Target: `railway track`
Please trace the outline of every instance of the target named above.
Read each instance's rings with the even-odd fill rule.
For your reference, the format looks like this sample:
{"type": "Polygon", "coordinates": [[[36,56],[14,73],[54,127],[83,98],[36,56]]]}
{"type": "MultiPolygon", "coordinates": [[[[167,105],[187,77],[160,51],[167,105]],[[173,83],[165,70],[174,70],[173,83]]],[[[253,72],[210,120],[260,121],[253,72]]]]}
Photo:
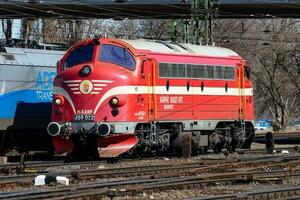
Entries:
{"type": "Polygon", "coordinates": [[[299,200],[300,198],[300,187],[294,186],[292,187],[280,188],[264,190],[252,192],[247,192],[236,194],[231,194],[221,195],[209,197],[197,197],[189,199],[187,200],[234,200],[243,199],[247,200],[268,199],[273,199],[290,200],[299,200]]]}
{"type": "MultiPolygon", "coordinates": [[[[61,161],[55,161],[46,163],[34,162],[27,163],[26,166],[35,169],[28,173],[18,175],[4,176],[0,176],[0,191],[12,191],[10,192],[1,192],[0,199],[89,199],[98,198],[102,196],[114,196],[135,195],[144,192],[151,192],[163,191],[171,189],[200,188],[217,184],[227,185],[236,184],[242,184],[254,182],[261,183],[283,183],[285,180],[295,178],[300,179],[300,157],[298,153],[292,154],[285,154],[266,155],[263,149],[255,151],[251,150],[247,150],[242,154],[255,154],[254,157],[229,158],[215,159],[208,158],[192,163],[178,163],[158,165],[148,165],[128,167],[116,167],[112,165],[105,166],[105,169],[87,169],[92,166],[94,167],[104,164],[104,161],[88,162],[64,163],[61,161]],[[47,186],[43,188],[39,187],[32,189],[34,178],[41,173],[54,176],[57,175],[69,177],[70,182],[70,186],[47,186]],[[70,166],[72,165],[81,166],[75,170],[57,171],[43,171],[43,169],[62,165],[70,166]],[[21,188],[28,189],[15,192],[21,188]]],[[[282,148],[285,150],[293,151],[298,148],[282,148]]]]}
{"type": "MultiPolygon", "coordinates": [[[[267,149],[263,148],[264,149],[238,149],[235,151],[239,154],[268,154],[267,149]]],[[[296,146],[292,147],[285,147],[275,148],[273,149],[275,153],[277,152],[279,153],[283,151],[296,152],[300,152],[300,148],[299,146],[296,146]]]]}
{"type": "Polygon", "coordinates": [[[155,157],[146,157],[144,158],[126,158],[118,160],[113,160],[105,159],[107,160],[85,161],[65,162],[65,159],[63,158],[56,160],[52,160],[28,161],[24,162],[24,170],[22,171],[17,171],[20,167],[21,163],[19,162],[14,162],[0,165],[0,175],[6,175],[14,173],[23,173],[36,171],[45,169],[53,167],[61,166],[66,167],[79,166],[83,168],[88,167],[90,167],[107,164],[112,164],[122,162],[142,161],[145,160],[155,160],[159,158],[155,157]]]}
{"type": "MultiPolygon", "coordinates": [[[[59,174],[66,175],[71,179],[71,185],[64,187],[47,187],[43,189],[33,189],[17,192],[8,192],[0,194],[0,199],[67,199],[82,198],[86,199],[98,197],[102,195],[112,195],[116,196],[131,195],[147,191],[151,192],[171,189],[179,189],[186,188],[201,187],[218,183],[224,184],[258,182],[281,182],[286,179],[293,177],[300,178],[300,163],[299,156],[282,156],[282,158],[276,158],[263,160],[244,162],[228,162],[223,160],[219,161],[215,160],[202,162],[172,165],[163,165],[143,166],[123,168],[119,168],[96,170],[80,171],[76,178],[70,174],[59,174]],[[284,162],[281,160],[287,160],[284,162]]],[[[13,177],[9,180],[4,177],[0,182],[2,186],[19,183],[20,185],[31,184],[35,174],[31,174],[23,177],[13,177]]]]}
{"type": "Polygon", "coordinates": [[[0,174],[4,174],[4,175],[8,174],[17,173],[23,173],[35,171],[42,170],[46,168],[54,167],[59,166],[66,166],[64,167],[71,166],[79,166],[83,167],[86,166],[86,167],[94,165],[104,164],[107,162],[105,161],[91,161],[77,162],[67,163],[63,161],[65,160],[57,160],[55,161],[42,161],[26,162],[24,163],[25,171],[18,171],[18,168],[19,170],[21,164],[19,163],[11,163],[0,165],[0,174]]]}
{"type": "MultiPolygon", "coordinates": [[[[195,176],[188,176],[184,177],[180,176],[176,177],[169,177],[147,178],[145,177],[115,180],[111,181],[103,181],[84,183],[77,185],[55,189],[33,190],[11,193],[0,194],[0,199],[51,199],[76,199],[80,198],[89,199],[93,199],[97,197],[109,195],[116,196],[133,195],[147,191],[147,192],[160,191],[171,189],[182,189],[200,187],[214,185],[217,183],[227,184],[238,183],[249,183],[260,179],[266,176],[265,172],[255,172],[233,173],[228,172],[214,175],[213,177],[209,175],[195,176]]],[[[267,172],[267,174],[272,175],[273,180],[275,178],[283,180],[292,177],[300,177],[300,170],[296,170],[292,175],[286,170],[279,170],[281,171],[267,172]]]]}
{"type": "MultiPolygon", "coordinates": [[[[70,162],[65,162],[63,158],[58,159],[56,158],[58,160],[34,161],[26,162],[24,163],[26,168],[30,170],[34,169],[35,170],[58,166],[73,166],[77,165],[84,166],[90,166],[100,164],[105,164],[109,161],[106,160],[94,161],[70,162]]],[[[11,173],[9,172],[15,173],[17,168],[20,166],[20,162],[11,162],[13,163],[9,163],[0,165],[0,174],[6,174],[11,173]]],[[[263,155],[267,153],[267,149],[238,149],[235,151],[239,154],[261,154],[263,155]]],[[[293,146],[295,147],[278,148],[274,148],[275,153],[276,152],[281,152],[282,150],[286,150],[290,152],[298,152],[300,151],[300,147],[298,146],[293,146]]],[[[142,159],[130,158],[124,158],[126,159],[122,159],[122,161],[133,161],[140,160],[142,159]]],[[[154,157],[147,157],[146,160],[153,159],[158,159],[160,158],[154,157]]],[[[261,158],[264,159],[264,157],[261,158]]]]}
{"type": "MultiPolygon", "coordinates": [[[[107,178],[124,177],[154,175],[159,172],[162,173],[166,172],[183,171],[189,169],[194,169],[206,166],[201,162],[195,162],[197,163],[192,163],[172,165],[148,165],[133,167],[126,167],[118,168],[104,169],[82,170],[71,171],[65,172],[59,172],[48,174],[54,176],[60,175],[58,176],[65,176],[71,179],[71,181],[75,181],[77,179],[84,180],[88,180],[98,178],[107,178]]],[[[20,185],[31,184],[34,178],[34,177],[38,175],[36,172],[31,174],[7,176],[0,177],[0,187],[4,188],[8,184],[17,186],[20,185]]],[[[48,173],[43,173],[46,174],[48,173]]]]}
{"type": "MultiPolygon", "coordinates": [[[[300,132],[298,131],[295,131],[291,132],[283,132],[273,133],[274,143],[277,144],[300,144],[300,132]]],[[[255,138],[255,142],[260,143],[264,143],[266,142],[266,138],[265,137],[266,133],[265,132],[263,133],[256,133],[255,138]]]]}
{"type": "MultiPolygon", "coordinates": [[[[284,132],[280,132],[274,133],[275,136],[279,136],[294,135],[300,135],[300,131],[288,131],[284,132]]],[[[270,131],[267,131],[256,131],[256,135],[259,136],[265,136],[265,134],[270,131]]],[[[271,131],[270,132],[272,132],[274,131],[271,131]]]]}
{"type": "MultiPolygon", "coordinates": [[[[201,173],[209,173],[235,169],[244,168],[250,169],[254,171],[263,167],[267,168],[275,167],[280,168],[292,165],[300,165],[299,156],[275,156],[271,157],[266,157],[262,159],[246,161],[230,160],[223,159],[211,160],[205,160],[198,162],[182,164],[174,164],[152,165],[146,165],[133,167],[129,167],[97,169],[81,170],[86,169],[86,165],[94,165],[101,164],[101,162],[92,162],[88,163],[84,162],[76,163],[76,167],[80,164],[85,165],[84,167],[82,166],[77,169],[73,169],[67,170],[60,172],[46,171],[40,170],[42,171],[33,170],[27,173],[17,175],[5,176],[0,176],[0,188],[4,188],[8,184],[17,186],[22,185],[31,184],[34,177],[40,174],[46,174],[54,176],[66,176],[72,180],[77,177],[81,179],[105,178],[126,177],[136,176],[155,175],[158,173],[169,172],[179,172],[179,170],[182,174],[201,173]],[[282,163],[283,160],[291,162],[286,162],[282,163]]],[[[50,166],[57,166],[59,163],[51,163],[50,166]]],[[[43,162],[43,165],[39,165],[39,167],[46,166],[43,162]]]]}
{"type": "Polygon", "coordinates": [[[292,164],[286,161],[295,161],[294,165],[298,165],[299,156],[295,155],[290,156],[288,155],[283,156],[281,155],[269,155],[267,156],[257,157],[243,161],[243,159],[204,159],[198,162],[193,163],[181,164],[148,165],[132,167],[128,168],[124,167],[123,168],[117,167],[109,168],[101,169],[97,169],[98,165],[105,164],[101,161],[69,163],[56,162],[44,163],[31,163],[27,165],[28,169],[23,173],[18,175],[0,176],[0,188],[4,188],[8,184],[19,186],[17,185],[31,184],[35,176],[39,174],[46,174],[54,176],[56,175],[65,176],[69,178],[80,177],[83,179],[102,178],[125,177],[144,175],[154,175],[159,172],[182,171],[183,174],[187,170],[192,170],[196,173],[203,173],[216,172],[227,169],[250,168],[253,170],[258,169],[261,167],[270,168],[274,166],[280,167],[292,164]],[[71,167],[59,172],[45,170],[45,169],[56,166],[60,166],[71,167]],[[90,169],[86,170],[88,167],[96,169],[90,169]]]}

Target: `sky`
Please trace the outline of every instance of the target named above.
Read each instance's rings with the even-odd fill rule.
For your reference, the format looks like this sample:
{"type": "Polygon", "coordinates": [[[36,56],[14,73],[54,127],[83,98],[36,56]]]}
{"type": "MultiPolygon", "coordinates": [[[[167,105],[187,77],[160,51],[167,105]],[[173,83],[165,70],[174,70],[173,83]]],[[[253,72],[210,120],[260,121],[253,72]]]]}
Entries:
{"type": "MultiPolygon", "coordinates": [[[[20,33],[21,23],[21,19],[14,19],[13,21],[12,34],[12,38],[20,38],[21,34],[20,33]]],[[[4,39],[5,37],[5,35],[3,31],[2,30],[2,23],[0,23],[0,39],[4,39]]]]}

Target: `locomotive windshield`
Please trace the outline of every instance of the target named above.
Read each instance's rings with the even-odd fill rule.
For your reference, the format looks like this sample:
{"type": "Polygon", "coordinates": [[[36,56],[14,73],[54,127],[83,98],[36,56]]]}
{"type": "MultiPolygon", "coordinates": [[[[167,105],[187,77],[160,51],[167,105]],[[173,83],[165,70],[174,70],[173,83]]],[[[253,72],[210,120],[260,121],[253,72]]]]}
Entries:
{"type": "Polygon", "coordinates": [[[127,49],[118,46],[105,44],[103,46],[102,44],[100,51],[100,55],[99,60],[102,61],[113,63],[127,68],[133,70],[135,67],[135,62],[134,58],[127,49]]]}
{"type": "Polygon", "coordinates": [[[63,68],[70,68],[76,65],[87,62],[91,61],[93,56],[94,45],[93,44],[89,44],[87,45],[81,46],[76,49],[70,53],[66,60],[65,61],[63,66],[65,67],[63,68]]]}

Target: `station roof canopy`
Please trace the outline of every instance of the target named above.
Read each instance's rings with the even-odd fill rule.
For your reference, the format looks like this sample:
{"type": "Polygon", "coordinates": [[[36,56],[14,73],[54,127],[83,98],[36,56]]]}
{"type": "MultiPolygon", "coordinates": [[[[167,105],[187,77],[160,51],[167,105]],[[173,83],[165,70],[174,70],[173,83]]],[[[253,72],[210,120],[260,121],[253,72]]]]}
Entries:
{"type": "MultiPolygon", "coordinates": [[[[131,18],[189,18],[194,12],[201,14],[206,13],[203,7],[197,10],[191,9],[192,0],[2,0],[0,3],[0,18],[21,18],[28,17],[37,18],[44,17],[67,18],[112,18],[116,19],[131,18]]],[[[300,0],[215,0],[214,4],[217,9],[217,16],[220,18],[255,18],[278,17],[291,17],[300,18],[300,0]]],[[[202,2],[205,0],[200,0],[198,1],[202,2]]]]}

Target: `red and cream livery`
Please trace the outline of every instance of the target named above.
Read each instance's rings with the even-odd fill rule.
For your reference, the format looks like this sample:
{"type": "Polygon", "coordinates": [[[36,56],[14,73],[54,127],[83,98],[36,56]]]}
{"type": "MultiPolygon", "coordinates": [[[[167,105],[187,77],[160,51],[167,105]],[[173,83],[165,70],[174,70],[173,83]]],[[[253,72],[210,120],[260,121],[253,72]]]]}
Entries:
{"type": "Polygon", "coordinates": [[[85,153],[107,157],[116,156],[134,147],[144,150],[171,150],[181,148],[181,139],[183,135],[189,135],[192,140],[193,149],[206,149],[210,147],[217,151],[224,147],[232,149],[239,147],[250,147],[254,136],[253,121],[254,117],[252,84],[250,78],[250,69],[239,55],[228,49],[217,47],[186,44],[179,44],[161,41],[137,40],[122,40],[102,38],[98,39],[89,39],[81,42],[72,47],[59,62],[57,70],[57,76],[54,81],[54,88],[52,121],[48,127],[49,134],[53,136],[53,142],[57,153],[70,152],[77,154],[85,153]]]}

